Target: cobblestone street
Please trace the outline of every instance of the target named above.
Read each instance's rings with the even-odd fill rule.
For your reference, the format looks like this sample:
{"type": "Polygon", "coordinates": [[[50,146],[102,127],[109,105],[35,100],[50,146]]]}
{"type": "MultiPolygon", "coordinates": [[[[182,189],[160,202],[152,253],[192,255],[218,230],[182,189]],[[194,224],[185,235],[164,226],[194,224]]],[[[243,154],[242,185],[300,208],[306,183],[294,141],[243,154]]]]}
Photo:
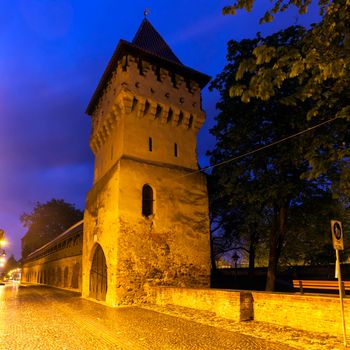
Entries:
{"type": "Polygon", "coordinates": [[[0,348],[4,350],[27,349],[65,349],[69,350],[110,349],[239,349],[260,349],[283,350],[293,349],[293,347],[228,330],[220,327],[214,327],[183,318],[157,312],[153,310],[136,307],[125,307],[114,309],[82,299],[75,293],[43,287],[10,285],[0,286],[1,314],[0,326],[1,342],[0,348]]]}

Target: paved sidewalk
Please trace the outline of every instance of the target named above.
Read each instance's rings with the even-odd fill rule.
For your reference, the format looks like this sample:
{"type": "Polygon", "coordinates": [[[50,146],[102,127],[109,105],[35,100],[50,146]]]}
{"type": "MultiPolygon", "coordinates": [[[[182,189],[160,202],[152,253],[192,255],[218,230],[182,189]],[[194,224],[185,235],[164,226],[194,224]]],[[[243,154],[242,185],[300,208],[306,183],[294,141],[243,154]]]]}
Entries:
{"type": "Polygon", "coordinates": [[[296,348],[276,342],[272,342],[262,339],[219,327],[214,327],[183,318],[161,313],[153,310],[136,307],[111,308],[89,301],[80,298],[76,293],[37,286],[28,286],[22,287],[8,285],[0,288],[0,349],[5,350],[27,350],[38,349],[81,350],[146,349],[170,349],[184,349],[256,350],[260,349],[269,350],[291,350],[296,348]]]}
{"type": "Polygon", "coordinates": [[[178,317],[204,324],[255,337],[285,344],[298,349],[311,350],[344,350],[343,341],[343,336],[332,336],[326,333],[312,332],[294,329],[290,327],[275,325],[263,322],[254,321],[242,322],[236,322],[216,316],[214,312],[201,311],[193,309],[171,305],[163,306],[152,305],[142,306],[151,310],[178,317]]]}

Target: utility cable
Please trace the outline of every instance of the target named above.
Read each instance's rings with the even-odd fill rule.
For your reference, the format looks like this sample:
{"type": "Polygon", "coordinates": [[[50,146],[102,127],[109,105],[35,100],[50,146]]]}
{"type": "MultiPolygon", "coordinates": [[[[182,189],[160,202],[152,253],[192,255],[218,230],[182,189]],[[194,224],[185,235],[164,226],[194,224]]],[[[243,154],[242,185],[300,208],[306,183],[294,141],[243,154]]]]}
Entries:
{"type": "Polygon", "coordinates": [[[216,164],[207,166],[198,170],[191,172],[188,173],[178,177],[176,178],[181,178],[206,171],[206,170],[221,166],[237,160],[256,153],[268,148],[272,147],[276,145],[291,139],[306,133],[310,131],[318,128],[335,120],[339,118],[338,116],[323,122],[315,125],[299,132],[283,138],[248,152],[232,158],[223,161],[216,164]]]}

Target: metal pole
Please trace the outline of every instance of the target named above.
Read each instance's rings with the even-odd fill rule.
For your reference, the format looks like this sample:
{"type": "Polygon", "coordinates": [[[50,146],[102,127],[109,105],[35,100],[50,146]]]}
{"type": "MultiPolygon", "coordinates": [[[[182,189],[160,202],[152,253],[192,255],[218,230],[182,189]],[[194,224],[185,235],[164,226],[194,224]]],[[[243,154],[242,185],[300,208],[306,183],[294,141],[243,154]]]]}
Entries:
{"type": "Polygon", "coordinates": [[[235,261],[235,281],[237,284],[237,261],[235,261]]]}
{"type": "Polygon", "coordinates": [[[341,309],[342,322],[343,334],[344,344],[345,348],[347,346],[346,335],[345,319],[344,312],[343,296],[343,292],[341,276],[340,263],[339,255],[339,251],[340,250],[336,249],[336,266],[338,282],[339,290],[340,301],[341,309]]]}

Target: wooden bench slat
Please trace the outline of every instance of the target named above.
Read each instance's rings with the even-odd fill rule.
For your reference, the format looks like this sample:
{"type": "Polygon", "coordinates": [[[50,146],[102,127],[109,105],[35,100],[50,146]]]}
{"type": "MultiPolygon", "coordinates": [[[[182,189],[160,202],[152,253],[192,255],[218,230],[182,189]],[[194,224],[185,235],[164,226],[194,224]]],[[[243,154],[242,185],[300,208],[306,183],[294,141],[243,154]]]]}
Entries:
{"type": "MultiPolygon", "coordinates": [[[[334,290],[338,290],[339,286],[337,281],[332,281],[312,280],[293,280],[293,287],[297,289],[300,289],[301,292],[303,292],[303,289],[315,289],[334,290]]],[[[345,289],[350,289],[350,281],[342,281],[342,283],[345,289]]]]}
{"type": "MultiPolygon", "coordinates": [[[[322,284],[306,283],[302,282],[302,285],[305,286],[312,286],[310,287],[317,286],[322,286],[326,287],[326,286],[330,287],[334,287],[338,286],[338,283],[334,284],[322,284]]],[[[301,285],[299,284],[299,283],[295,285],[297,286],[301,285]]]]}
{"type": "MultiPolygon", "coordinates": [[[[293,280],[293,285],[299,285],[300,281],[304,286],[304,284],[315,285],[338,285],[338,281],[326,281],[302,280],[293,280]]],[[[350,281],[343,281],[341,282],[345,284],[344,285],[350,286],[350,281]]]]}

